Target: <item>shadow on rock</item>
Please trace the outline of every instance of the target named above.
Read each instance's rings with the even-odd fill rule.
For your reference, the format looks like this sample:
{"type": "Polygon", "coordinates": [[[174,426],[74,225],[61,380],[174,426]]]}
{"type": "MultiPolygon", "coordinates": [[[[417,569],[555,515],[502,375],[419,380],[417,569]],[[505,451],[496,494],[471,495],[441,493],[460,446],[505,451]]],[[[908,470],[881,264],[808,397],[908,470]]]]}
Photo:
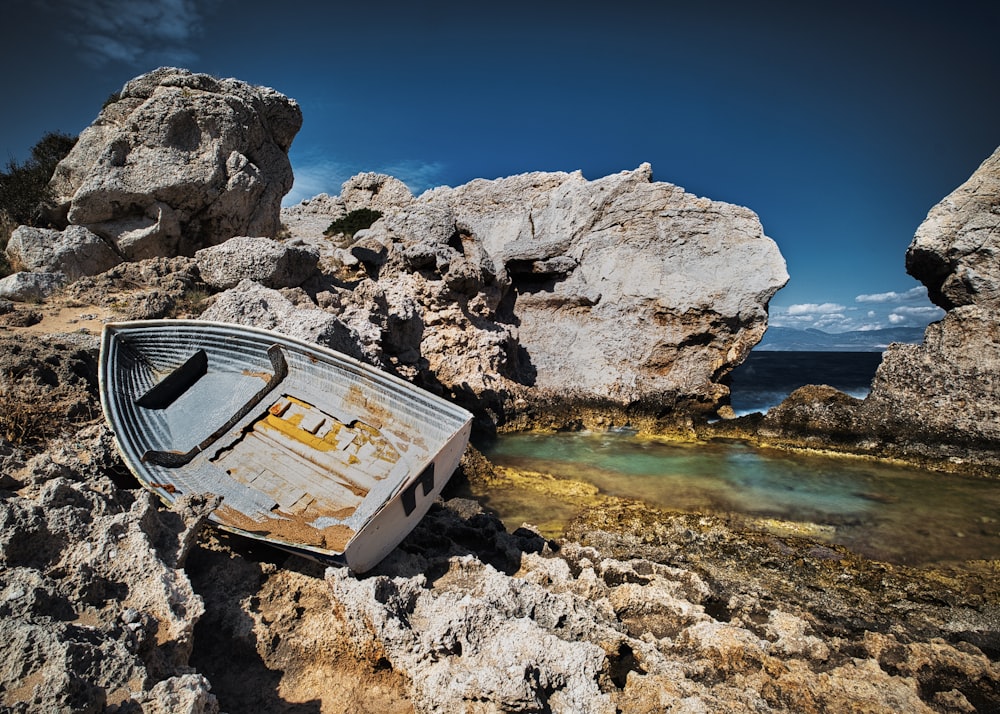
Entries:
{"type": "Polygon", "coordinates": [[[453,498],[445,502],[434,504],[410,535],[376,567],[362,577],[381,575],[404,577],[425,576],[429,586],[449,570],[451,558],[471,556],[507,575],[512,575],[520,569],[523,553],[551,553],[556,545],[528,528],[519,528],[512,533],[507,532],[501,520],[495,515],[485,510],[477,501],[463,498],[453,498]]]}
{"type": "Polygon", "coordinates": [[[206,534],[213,548],[197,547],[192,550],[186,568],[194,589],[205,601],[205,613],[194,628],[194,646],[191,656],[191,665],[208,678],[223,711],[281,712],[285,714],[319,714],[322,702],[316,700],[294,703],[281,696],[281,684],[284,672],[269,665],[264,656],[269,644],[260,641],[252,611],[259,606],[261,589],[276,566],[267,560],[281,557],[279,553],[268,547],[249,546],[238,539],[214,532],[206,534]]]}

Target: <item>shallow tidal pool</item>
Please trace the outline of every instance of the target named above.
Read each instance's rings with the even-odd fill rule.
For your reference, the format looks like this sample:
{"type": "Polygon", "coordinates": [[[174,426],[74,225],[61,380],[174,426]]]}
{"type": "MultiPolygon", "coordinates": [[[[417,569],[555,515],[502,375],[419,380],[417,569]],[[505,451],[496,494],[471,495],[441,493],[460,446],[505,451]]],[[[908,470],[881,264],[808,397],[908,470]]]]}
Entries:
{"type": "MultiPolygon", "coordinates": [[[[970,478],[844,457],[807,456],[757,448],[740,442],[683,444],[639,437],[627,432],[581,433],[503,435],[483,450],[493,463],[520,470],[549,474],[558,480],[585,482],[607,495],[628,498],[673,511],[742,514],[759,519],[771,519],[772,526],[844,546],[857,553],[882,560],[913,565],[981,559],[1000,560],[1000,481],[970,478]]],[[[499,489],[479,496],[513,529],[526,522],[555,534],[575,513],[575,508],[559,497],[524,493],[516,489],[499,489]]]]}

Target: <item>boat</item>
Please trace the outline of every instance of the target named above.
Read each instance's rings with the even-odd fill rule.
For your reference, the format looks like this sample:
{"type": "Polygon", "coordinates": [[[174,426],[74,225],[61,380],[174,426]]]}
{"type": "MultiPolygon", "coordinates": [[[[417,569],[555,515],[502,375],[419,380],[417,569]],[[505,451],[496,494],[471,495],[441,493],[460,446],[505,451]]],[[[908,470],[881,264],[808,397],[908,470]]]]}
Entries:
{"type": "Polygon", "coordinates": [[[146,320],[106,324],[102,333],[99,366],[99,387],[102,407],[124,461],[141,484],[169,505],[185,494],[215,494],[223,499],[208,520],[223,530],[262,541],[321,562],[346,566],[358,574],[370,570],[406,537],[425,514],[457,466],[469,439],[472,415],[455,404],[344,354],[270,331],[240,325],[194,320],[146,320]]]}

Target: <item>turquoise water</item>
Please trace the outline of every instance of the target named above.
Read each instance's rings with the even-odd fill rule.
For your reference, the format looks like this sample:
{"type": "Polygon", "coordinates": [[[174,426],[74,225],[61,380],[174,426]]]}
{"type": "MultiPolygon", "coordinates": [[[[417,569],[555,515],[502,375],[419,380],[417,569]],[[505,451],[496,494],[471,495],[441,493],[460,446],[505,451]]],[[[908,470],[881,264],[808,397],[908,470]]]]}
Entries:
{"type": "MultiPolygon", "coordinates": [[[[849,458],[803,456],[755,448],[740,442],[687,445],[640,438],[628,433],[505,434],[484,451],[494,463],[590,483],[606,494],[644,501],[657,507],[688,512],[733,513],[801,524],[820,539],[845,546],[861,554],[897,563],[918,564],[971,559],[1000,559],[1000,481],[967,478],[849,458]]],[[[549,519],[566,510],[557,502],[544,503],[535,497],[529,505],[496,493],[488,502],[509,525],[549,519]]]]}

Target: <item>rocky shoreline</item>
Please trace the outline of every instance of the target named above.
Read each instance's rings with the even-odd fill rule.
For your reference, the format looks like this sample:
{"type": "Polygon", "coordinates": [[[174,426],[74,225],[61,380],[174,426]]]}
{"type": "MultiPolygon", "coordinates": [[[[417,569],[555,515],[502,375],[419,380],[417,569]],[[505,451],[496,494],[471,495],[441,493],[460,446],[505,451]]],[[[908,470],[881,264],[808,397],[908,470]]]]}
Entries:
{"type": "Polygon", "coordinates": [[[472,451],[446,497],[387,560],[362,578],[199,526],[207,506],[194,501],[182,514],[164,510],[128,477],[104,425],[96,424],[55,442],[33,459],[5,456],[2,607],[6,641],[19,644],[4,664],[2,701],[12,711],[297,711],[296,706],[347,712],[366,705],[377,711],[658,711],[670,707],[693,711],[993,711],[1000,702],[1000,581],[997,561],[918,569],[874,562],[802,537],[764,533],[735,518],[661,512],[635,502],[582,493],[592,506],[559,542],[547,539],[527,525],[510,532],[476,502],[457,496],[464,482],[506,478],[472,451]]]}
{"type": "Polygon", "coordinates": [[[932,213],[907,255],[907,265],[948,313],[921,346],[890,347],[868,399],[858,401],[823,386],[806,387],[769,414],[728,420],[726,378],[766,330],[767,302],[787,279],[783,260],[753,213],[652,181],[648,165],[592,182],[577,174],[530,174],[413,195],[395,178],[364,173],[346,183],[340,197],[321,196],[277,214],[290,182],[287,149],[302,118],[294,102],[271,90],[164,67],[127,84],[57,171],[53,228],[17,228],[6,253],[20,271],[0,281],[0,384],[6,408],[0,419],[0,621],[10,654],[0,665],[0,708],[14,712],[416,712],[998,711],[1000,701],[1000,561],[962,562],[922,569],[891,565],[736,517],[666,512],[545,475],[499,470],[471,446],[442,501],[375,571],[359,577],[203,527],[215,499],[191,493],[170,511],[140,487],[120,459],[97,402],[97,333],[105,321],[179,316],[257,325],[344,351],[472,409],[480,438],[505,430],[631,427],[680,440],[739,438],[770,445],[838,451],[996,477],[1000,470],[1000,408],[992,384],[1000,370],[995,261],[998,155],[932,213]],[[555,489],[583,514],[555,541],[528,524],[510,531],[468,493],[512,486],[529,493],[555,489]],[[328,225],[361,209],[379,213],[356,233],[323,235],[328,225]]]}

